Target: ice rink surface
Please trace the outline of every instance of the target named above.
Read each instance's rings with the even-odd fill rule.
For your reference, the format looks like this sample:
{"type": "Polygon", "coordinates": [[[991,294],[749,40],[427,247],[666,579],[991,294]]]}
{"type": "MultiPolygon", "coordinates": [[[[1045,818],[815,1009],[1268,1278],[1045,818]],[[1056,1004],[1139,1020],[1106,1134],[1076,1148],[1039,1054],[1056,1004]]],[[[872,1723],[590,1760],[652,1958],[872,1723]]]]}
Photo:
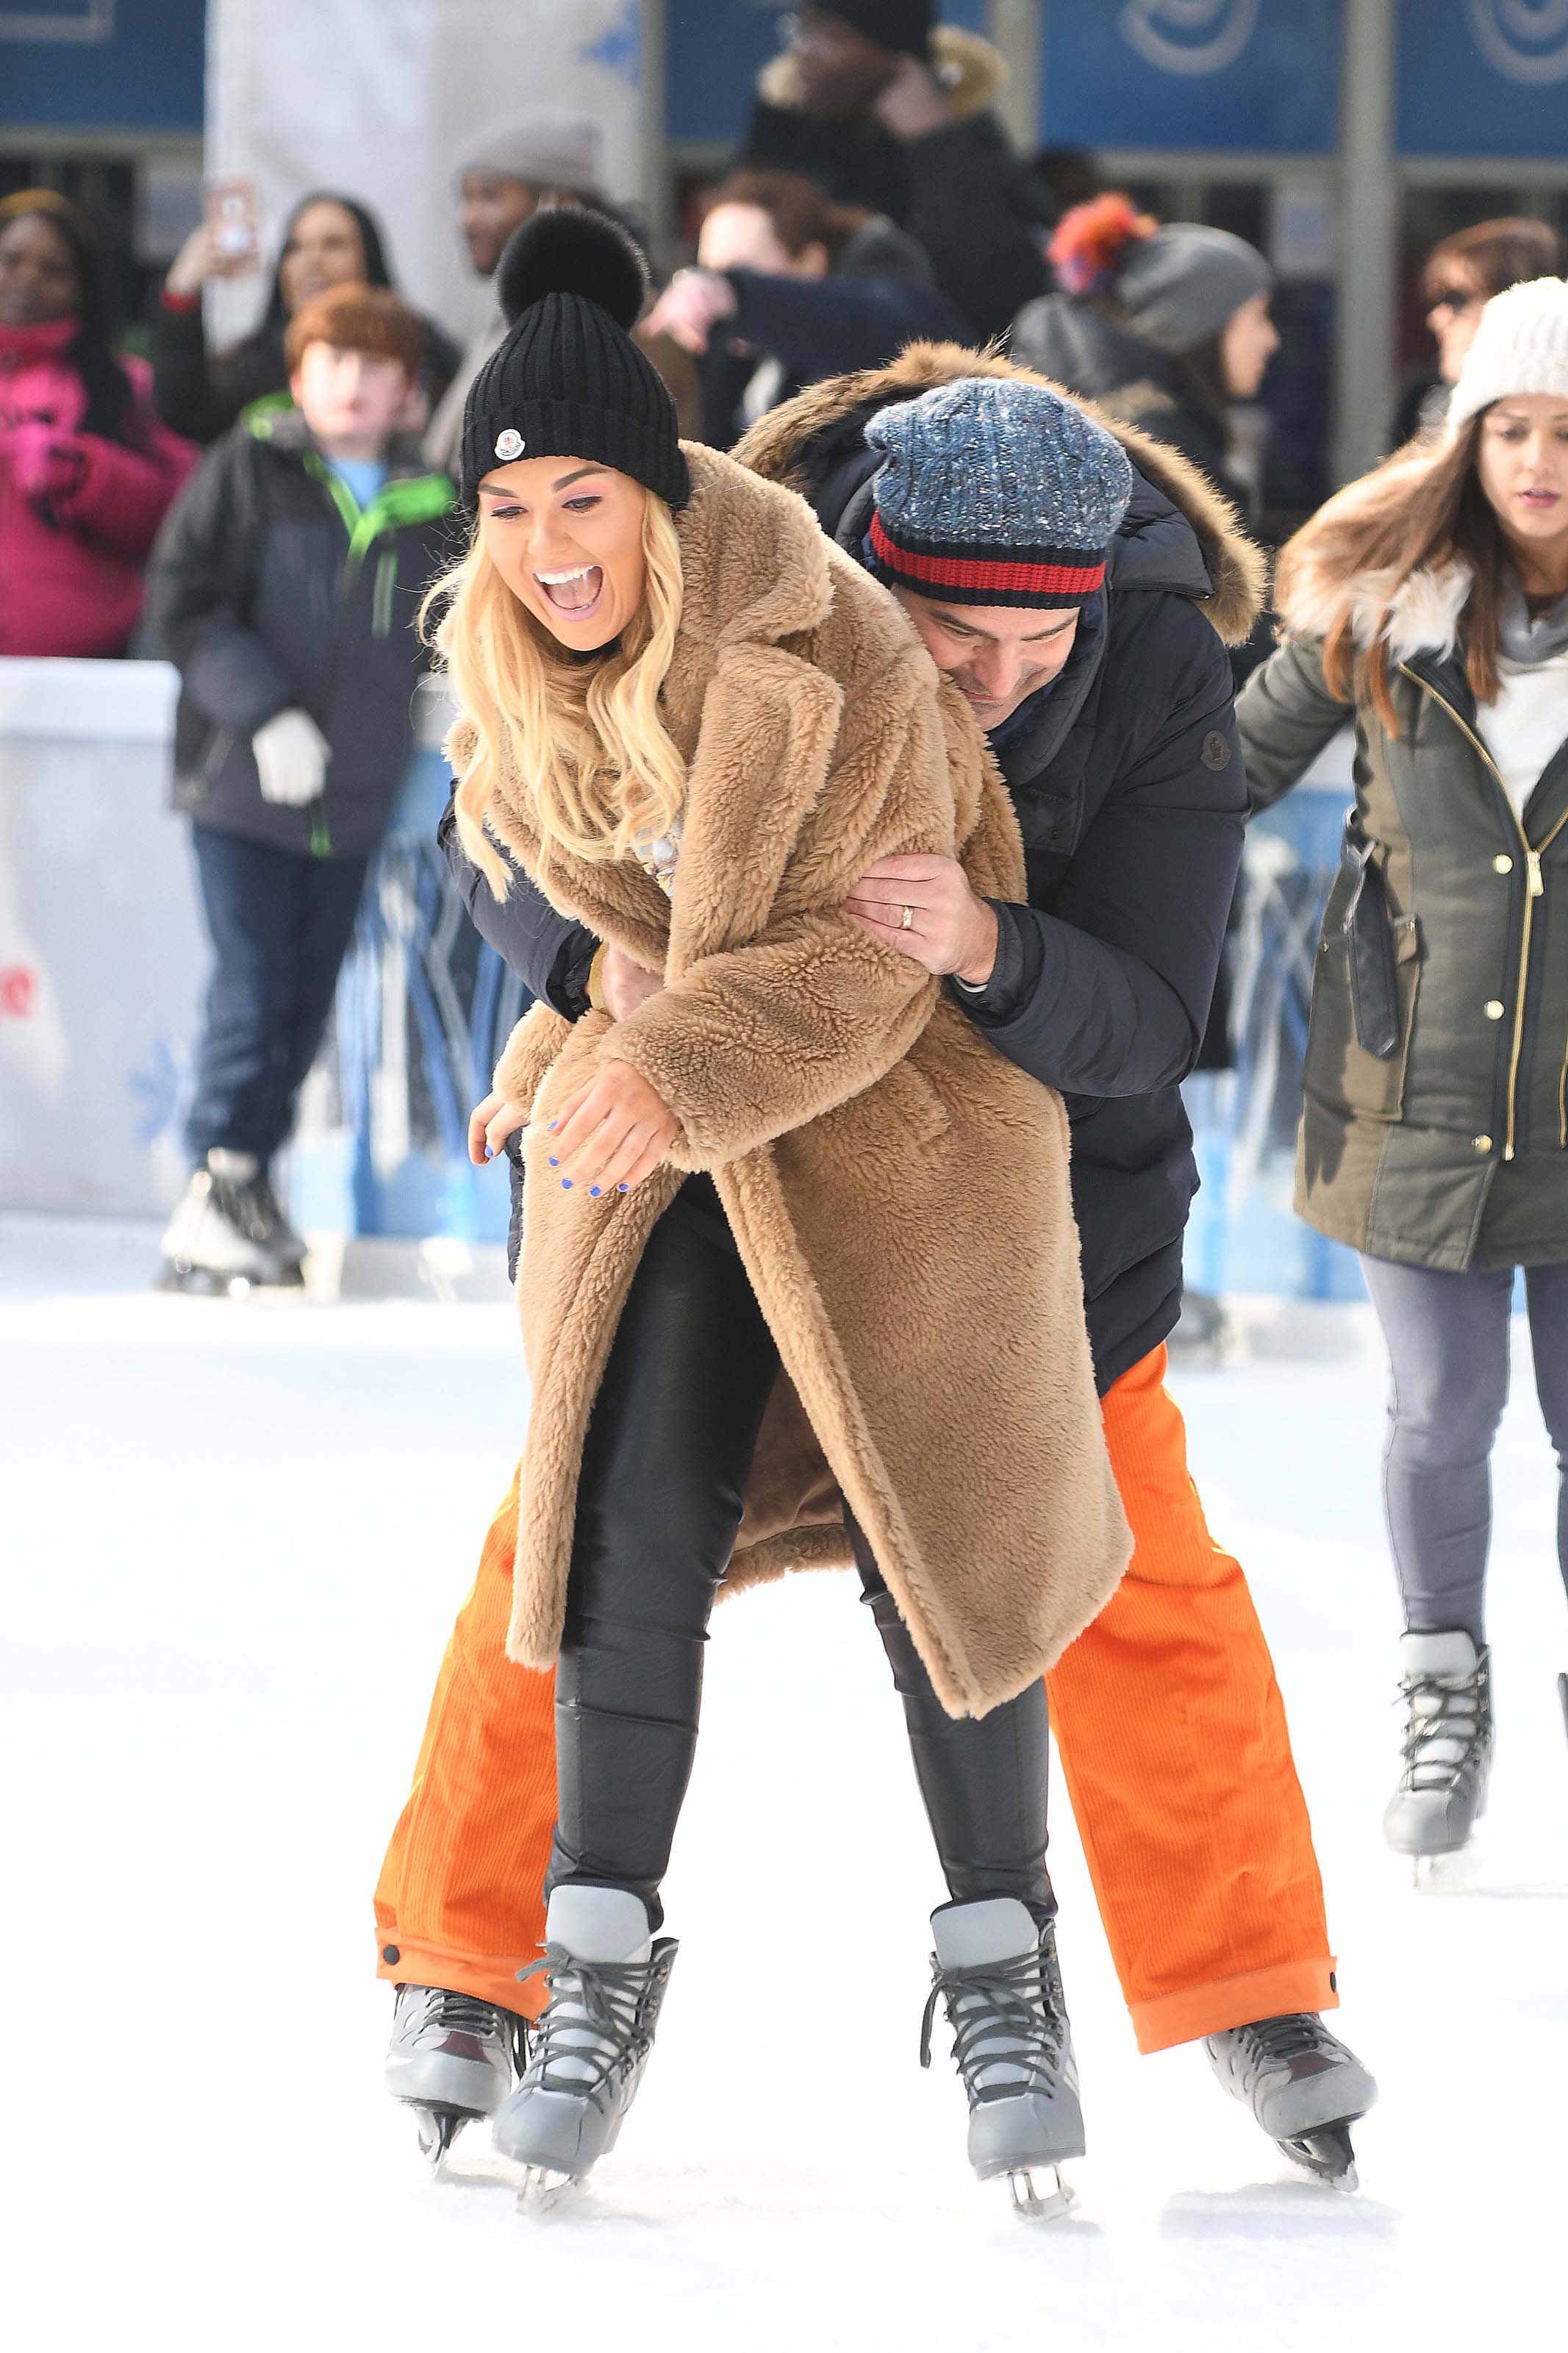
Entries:
{"type": "Polygon", "coordinates": [[[1073,2218],[1030,2231],[966,2173],[962,2095],[944,2056],[923,2076],[916,2054],[935,1878],[881,1651],[845,1579],[805,1577],[721,1609],[713,1635],[702,1749],[667,1902],[682,1949],[658,2050],[621,2150],[575,2204],[524,2220],[479,2127],[458,2144],[454,2181],[434,2184],[379,2080],[391,1994],[374,1978],[370,1889],[409,1775],[441,1646],[518,1449],[526,1398],[510,1310],[431,1303],[217,1304],[147,1296],[138,1253],[70,1247],[20,1219],[0,1231],[0,1546],[4,1546],[5,2043],[15,2094],[1,2161],[5,2340],[18,2348],[507,2348],[510,2353],[884,2353],[1435,2346],[1562,2347],[1568,2045],[1568,1757],[1553,1687],[1568,1631],[1551,1544],[1553,1480],[1519,1327],[1514,1397],[1498,1450],[1493,1628],[1500,1733],[1491,1810],[1474,1852],[1419,1894],[1378,1833],[1394,1767],[1394,1606],[1375,1497],[1383,1381],[1361,1310],[1323,1310],[1306,1350],[1175,1375],[1213,1527],[1245,1560],[1274,1651],[1320,1841],[1345,2003],[1337,2023],[1381,2078],[1382,2103],[1358,2134],[1363,2192],[1348,2199],[1297,2178],[1188,2049],[1141,2061],[1121,2005],[1063,1797],[1053,1818],[1062,1948],[1089,2129],[1073,2218]]]}

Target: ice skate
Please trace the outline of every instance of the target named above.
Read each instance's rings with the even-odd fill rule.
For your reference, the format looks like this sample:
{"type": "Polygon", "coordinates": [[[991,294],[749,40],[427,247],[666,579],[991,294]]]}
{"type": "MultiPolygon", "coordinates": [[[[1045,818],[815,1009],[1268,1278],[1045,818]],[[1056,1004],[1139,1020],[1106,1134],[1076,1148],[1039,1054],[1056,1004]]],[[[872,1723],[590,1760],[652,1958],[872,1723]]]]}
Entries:
{"type": "Polygon", "coordinates": [[[530,2031],[528,2058],[522,2079],[494,2119],[493,2136],[497,2148],[526,2168],[519,2203],[542,2203],[569,2182],[580,2181],[615,2145],[650,2051],[678,1944],[672,1938],[650,1942],[647,1908],[634,1893],[611,1887],[566,1883],[552,1891],[547,1910],[545,1957],[520,1976],[548,1970],[550,1999],[538,2025],[530,2031]]]}
{"type": "Polygon", "coordinates": [[[384,2080],[392,2097],[414,2109],[421,2148],[437,2172],[464,2123],[494,2115],[510,2091],[521,2063],[525,2025],[521,2018],[485,2000],[440,1989],[408,1984],[398,1988],[384,2080]]]}
{"type": "Polygon", "coordinates": [[[263,1166],[253,1155],[215,1148],[197,1168],[161,1240],[164,1288],[216,1295],[243,1295],[254,1287],[298,1287],[302,1282],[303,1244],[284,1219],[263,1166]]]}
{"type": "Polygon", "coordinates": [[[1287,2156],[1319,2179],[1351,2191],[1358,2186],[1350,2128],[1376,2101],[1376,2085],[1366,2068],[1325,2027],[1316,2013],[1294,2013],[1261,2021],[1207,2038],[1205,2046],[1216,2078],[1226,2091],[1249,2108],[1259,2125],[1287,2156]]]}
{"type": "Polygon", "coordinates": [[[1485,1809],[1493,1745],[1489,1651],[1478,1648],[1466,1631],[1405,1632],[1401,1641],[1401,1683],[1408,1712],[1402,1778],[1384,1814],[1384,1834],[1393,1850],[1413,1857],[1418,1883],[1423,1858],[1454,1852],[1465,1846],[1485,1809]]]}
{"type": "Polygon", "coordinates": [[[969,2100],[968,2157],[979,2179],[1007,2176],[1016,2211],[1026,2220],[1046,2220],[1066,2211],[1072,2200],[1058,2170],[1065,2160],[1084,2155],[1085,2140],[1076,2068],[1052,1927],[1039,1928],[1026,1905],[1012,1896],[949,1904],[931,1915],[933,1982],[922,2021],[921,2062],[930,2066],[931,2029],[937,2000],[942,2000],[954,2035],[954,2056],[969,2100]]]}

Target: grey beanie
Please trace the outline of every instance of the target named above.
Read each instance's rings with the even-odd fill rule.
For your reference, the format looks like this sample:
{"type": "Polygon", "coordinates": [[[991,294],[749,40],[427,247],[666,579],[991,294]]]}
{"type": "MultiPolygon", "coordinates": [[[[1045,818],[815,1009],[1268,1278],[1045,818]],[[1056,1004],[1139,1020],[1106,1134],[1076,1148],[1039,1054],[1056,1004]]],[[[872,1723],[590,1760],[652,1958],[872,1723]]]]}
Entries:
{"type": "Polygon", "coordinates": [[[1130,327],[1158,351],[1173,355],[1191,351],[1217,336],[1241,304],[1272,288],[1273,275],[1262,255],[1245,240],[1226,231],[1199,224],[1169,224],[1127,244],[1110,293],[1130,327]]]}
{"type": "Polygon", "coordinates": [[[1103,585],[1108,550],[1132,495],[1133,470],[1119,441],[1072,402],[1043,385],[1016,377],[965,377],[875,413],[865,427],[866,441],[885,459],[873,482],[874,509],[867,549],[868,568],[886,581],[945,602],[1049,607],[1088,604],[1103,585]]]}
{"type": "Polygon", "coordinates": [[[602,141],[599,125],[589,115],[571,110],[543,107],[528,110],[493,124],[466,145],[457,171],[489,171],[539,188],[554,188],[590,196],[600,187],[602,141]]]}

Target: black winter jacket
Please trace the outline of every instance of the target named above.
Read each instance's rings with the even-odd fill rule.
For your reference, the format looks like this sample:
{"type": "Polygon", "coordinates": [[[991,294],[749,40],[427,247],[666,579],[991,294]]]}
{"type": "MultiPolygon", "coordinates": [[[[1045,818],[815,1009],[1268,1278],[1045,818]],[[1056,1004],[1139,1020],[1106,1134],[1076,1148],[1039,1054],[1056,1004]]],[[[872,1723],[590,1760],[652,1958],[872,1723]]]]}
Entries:
{"type": "Polygon", "coordinates": [[[870,119],[830,122],[810,118],[791,102],[792,60],[784,55],[766,69],[739,165],[799,173],[818,183],[836,202],[887,216],[919,239],[931,259],[935,283],[983,339],[1005,333],[1017,310],[1049,287],[1042,241],[1058,211],[1046,186],[1012,149],[992,103],[1006,71],[992,45],[956,27],[938,28],[932,54],[952,79],[950,90],[959,119],[922,137],[901,142],[870,119]]]}
{"type": "MultiPolygon", "coordinates": [[[[1182,1238],[1197,1177],[1179,1085],[1198,1053],[1239,859],[1247,794],[1235,729],[1229,667],[1219,631],[1244,635],[1256,609],[1260,572],[1223,506],[1181,459],[1124,433],[1142,479],[1113,550],[1100,628],[1089,629],[1025,735],[1005,744],[999,760],[1024,830],[1029,905],[998,905],[1002,947],[992,986],[982,997],[953,992],[1002,1052],[1065,1097],[1073,1126],[1072,1174],[1091,1343],[1101,1392],[1167,1336],[1180,1312],[1182,1238]]],[[[955,347],[923,347],[877,375],[819,386],[763,421],[741,447],[741,459],[803,491],[839,542],[858,554],[868,519],[873,460],[862,427],[874,410],[956,375],[1013,372],[955,347]]],[[[570,1019],[584,1011],[594,935],[555,912],[521,872],[500,903],[462,854],[449,813],[440,833],[450,865],[481,933],[533,989],[570,1019]]]]}
{"type": "Polygon", "coordinates": [[[408,756],[412,692],[428,660],[415,623],[421,593],[454,548],[447,515],[454,498],[447,478],[424,471],[416,448],[394,448],[388,482],[363,513],[317,453],[297,410],[267,411],[233,428],[209,453],[167,516],[152,559],[145,621],[152,650],[174,662],[183,676],[175,733],[174,805],[211,828],[302,854],[359,856],[379,841],[408,756]],[[268,721],[292,706],[308,710],[331,747],[323,797],[309,808],[277,806],[262,799],[250,737],[268,721]]]}

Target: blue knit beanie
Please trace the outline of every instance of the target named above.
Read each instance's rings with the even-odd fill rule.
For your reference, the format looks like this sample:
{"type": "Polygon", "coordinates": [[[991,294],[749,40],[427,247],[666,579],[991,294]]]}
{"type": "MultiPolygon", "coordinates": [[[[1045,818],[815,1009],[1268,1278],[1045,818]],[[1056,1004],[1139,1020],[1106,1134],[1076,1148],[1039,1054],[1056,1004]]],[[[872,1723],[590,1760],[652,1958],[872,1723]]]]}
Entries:
{"type": "Polygon", "coordinates": [[[875,413],[865,427],[866,440],[885,458],[873,483],[874,512],[868,543],[868,566],[879,578],[953,603],[1058,607],[1089,603],[1103,584],[1108,549],[1123,518],[1133,487],[1133,471],[1119,441],[1076,406],[1043,385],[1016,378],[963,378],[875,413]]]}

